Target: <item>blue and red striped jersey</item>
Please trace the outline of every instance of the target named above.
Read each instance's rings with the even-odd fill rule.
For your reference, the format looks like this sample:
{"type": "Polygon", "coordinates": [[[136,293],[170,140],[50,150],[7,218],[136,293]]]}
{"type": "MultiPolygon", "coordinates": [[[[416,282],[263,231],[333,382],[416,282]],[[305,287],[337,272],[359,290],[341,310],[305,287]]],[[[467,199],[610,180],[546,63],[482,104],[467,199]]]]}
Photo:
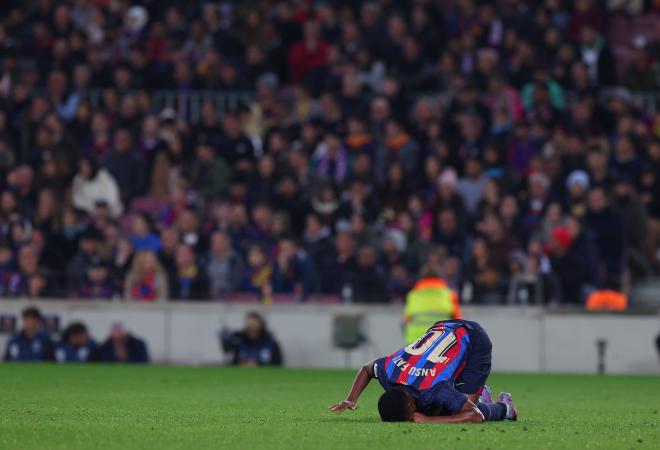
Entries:
{"type": "Polygon", "coordinates": [[[461,322],[442,321],[434,324],[422,337],[412,344],[374,362],[375,376],[384,389],[402,389],[408,392],[415,398],[418,410],[436,416],[438,407],[449,413],[457,413],[463,406],[467,397],[453,389],[454,381],[461,372],[465,364],[470,337],[467,330],[461,322]]]}
{"type": "Polygon", "coordinates": [[[431,388],[443,381],[453,381],[460,373],[465,361],[470,338],[466,328],[461,323],[449,321],[437,322],[421,337],[415,342],[393,353],[385,359],[383,369],[390,383],[412,387],[420,391],[431,388]]]}

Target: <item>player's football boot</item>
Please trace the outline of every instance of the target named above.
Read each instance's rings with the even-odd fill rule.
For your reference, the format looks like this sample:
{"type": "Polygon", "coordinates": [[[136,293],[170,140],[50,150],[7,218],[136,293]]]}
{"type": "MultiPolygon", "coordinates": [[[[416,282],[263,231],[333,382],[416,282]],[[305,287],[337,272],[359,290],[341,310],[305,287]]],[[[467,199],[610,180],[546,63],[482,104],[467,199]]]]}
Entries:
{"type": "Polygon", "coordinates": [[[479,402],[484,403],[493,403],[492,392],[492,388],[488,386],[484,386],[483,390],[479,398],[479,402]]]}
{"type": "Polygon", "coordinates": [[[513,421],[517,420],[517,410],[512,400],[511,394],[507,392],[502,392],[499,396],[498,401],[505,404],[507,407],[507,411],[505,419],[513,421]]]}

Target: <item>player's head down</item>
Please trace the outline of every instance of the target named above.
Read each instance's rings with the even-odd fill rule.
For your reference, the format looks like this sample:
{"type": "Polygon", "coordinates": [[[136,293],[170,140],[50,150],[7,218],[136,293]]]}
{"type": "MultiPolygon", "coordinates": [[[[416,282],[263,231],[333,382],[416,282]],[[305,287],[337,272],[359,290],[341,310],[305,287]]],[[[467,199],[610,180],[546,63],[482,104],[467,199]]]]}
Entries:
{"type": "Polygon", "coordinates": [[[383,393],[378,402],[378,408],[381,419],[387,422],[408,421],[412,420],[413,413],[416,411],[416,406],[414,398],[403,390],[399,389],[391,389],[383,393]]]}

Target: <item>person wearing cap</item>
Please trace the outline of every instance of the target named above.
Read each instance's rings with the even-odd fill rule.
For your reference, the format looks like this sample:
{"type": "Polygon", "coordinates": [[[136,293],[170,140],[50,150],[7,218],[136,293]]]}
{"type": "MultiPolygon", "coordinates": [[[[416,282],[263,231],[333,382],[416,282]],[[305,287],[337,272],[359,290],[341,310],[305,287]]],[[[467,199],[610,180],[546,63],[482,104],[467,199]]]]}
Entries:
{"type": "Polygon", "coordinates": [[[5,356],[5,361],[18,362],[25,362],[48,361],[53,360],[53,344],[47,333],[43,328],[42,317],[40,312],[37,308],[29,307],[24,309],[22,313],[23,327],[21,331],[10,339],[7,344],[5,356]]]}
{"type": "Polygon", "coordinates": [[[440,277],[438,271],[430,265],[425,265],[421,271],[421,276],[407,296],[404,311],[404,337],[407,345],[413,342],[436,322],[441,320],[456,319],[462,319],[462,313],[457,292],[451,289],[445,280],[440,277]]]}
{"type": "Polygon", "coordinates": [[[589,175],[584,170],[575,170],[569,174],[566,180],[567,202],[567,209],[573,217],[580,218],[584,217],[587,211],[586,202],[586,193],[589,189],[590,185],[589,175]]]}
{"type": "Polygon", "coordinates": [[[93,300],[99,299],[104,300],[110,299],[114,297],[116,292],[110,273],[110,262],[103,259],[96,254],[91,260],[86,270],[85,278],[81,287],[77,294],[79,298],[93,300]]]}

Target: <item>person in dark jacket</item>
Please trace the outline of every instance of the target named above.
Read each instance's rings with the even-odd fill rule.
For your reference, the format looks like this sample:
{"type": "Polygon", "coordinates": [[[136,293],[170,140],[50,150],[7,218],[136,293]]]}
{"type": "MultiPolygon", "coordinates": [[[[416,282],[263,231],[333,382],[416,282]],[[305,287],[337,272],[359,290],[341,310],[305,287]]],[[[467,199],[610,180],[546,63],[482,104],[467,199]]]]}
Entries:
{"type": "Polygon", "coordinates": [[[550,260],[553,272],[558,277],[563,295],[562,300],[567,303],[578,304],[582,304],[584,287],[591,281],[590,272],[588,265],[588,261],[585,256],[579,253],[578,248],[574,245],[573,238],[570,231],[565,227],[558,227],[552,230],[549,247],[550,253],[550,260]]]}
{"type": "Polygon", "coordinates": [[[601,276],[620,274],[623,268],[625,238],[624,221],[620,214],[611,207],[606,196],[605,191],[598,187],[591,190],[588,195],[588,212],[586,216],[586,226],[593,234],[600,259],[603,266],[601,269],[601,276]]]}
{"type": "Polygon", "coordinates": [[[146,171],[146,167],[145,162],[141,154],[135,150],[130,133],[125,129],[120,129],[115,132],[114,139],[114,148],[107,156],[103,162],[105,166],[115,179],[119,186],[122,200],[127,205],[131,199],[144,193],[148,184],[147,178],[143,175],[146,171]]]}
{"type": "Polygon", "coordinates": [[[351,277],[351,286],[353,299],[357,303],[388,303],[390,299],[389,293],[387,290],[387,282],[383,273],[378,269],[377,264],[376,253],[372,247],[365,245],[359,249],[357,256],[357,267],[351,277]]]}
{"type": "Polygon", "coordinates": [[[97,346],[96,342],[91,338],[85,325],[80,322],[74,322],[66,328],[63,333],[61,341],[55,344],[54,356],[57,362],[76,362],[80,363],[89,361],[91,357],[96,350],[97,346]]]}
{"type": "Polygon", "coordinates": [[[276,293],[291,293],[305,298],[314,290],[314,280],[315,276],[312,262],[304,250],[299,247],[297,242],[291,237],[286,236],[279,240],[276,246],[276,251],[275,260],[273,266],[273,291],[276,293]]]}
{"type": "Polygon", "coordinates": [[[614,186],[614,195],[612,206],[622,217],[625,228],[625,254],[627,266],[634,280],[639,280],[652,275],[652,269],[647,256],[649,245],[649,219],[647,210],[639,200],[632,179],[623,176],[621,179],[617,180],[614,186]]]}
{"type": "Polygon", "coordinates": [[[587,289],[593,289],[603,280],[599,271],[599,256],[593,232],[585,229],[581,221],[570,216],[565,219],[565,225],[569,232],[572,239],[571,248],[584,259],[584,264],[586,269],[585,280],[587,289]]]}
{"type": "Polygon", "coordinates": [[[222,337],[222,342],[223,348],[226,352],[231,354],[231,365],[246,367],[263,366],[281,366],[283,362],[283,358],[279,344],[268,330],[264,319],[258,312],[249,312],[246,317],[245,329],[222,337]]]}
{"type": "Polygon", "coordinates": [[[209,282],[205,271],[197,262],[192,247],[185,244],[179,244],[176,249],[175,256],[175,272],[171,275],[170,284],[170,292],[172,300],[197,300],[209,298],[209,282]]]}
{"type": "Polygon", "coordinates": [[[114,324],[111,329],[109,338],[93,353],[92,360],[100,362],[117,363],[149,363],[149,353],[145,341],[127,332],[122,324],[114,324]]]}
{"type": "Polygon", "coordinates": [[[7,344],[5,356],[5,361],[20,362],[26,362],[49,361],[53,360],[53,344],[43,327],[42,317],[40,312],[37,308],[29,307],[22,311],[23,328],[19,333],[11,338],[7,344]]]}

